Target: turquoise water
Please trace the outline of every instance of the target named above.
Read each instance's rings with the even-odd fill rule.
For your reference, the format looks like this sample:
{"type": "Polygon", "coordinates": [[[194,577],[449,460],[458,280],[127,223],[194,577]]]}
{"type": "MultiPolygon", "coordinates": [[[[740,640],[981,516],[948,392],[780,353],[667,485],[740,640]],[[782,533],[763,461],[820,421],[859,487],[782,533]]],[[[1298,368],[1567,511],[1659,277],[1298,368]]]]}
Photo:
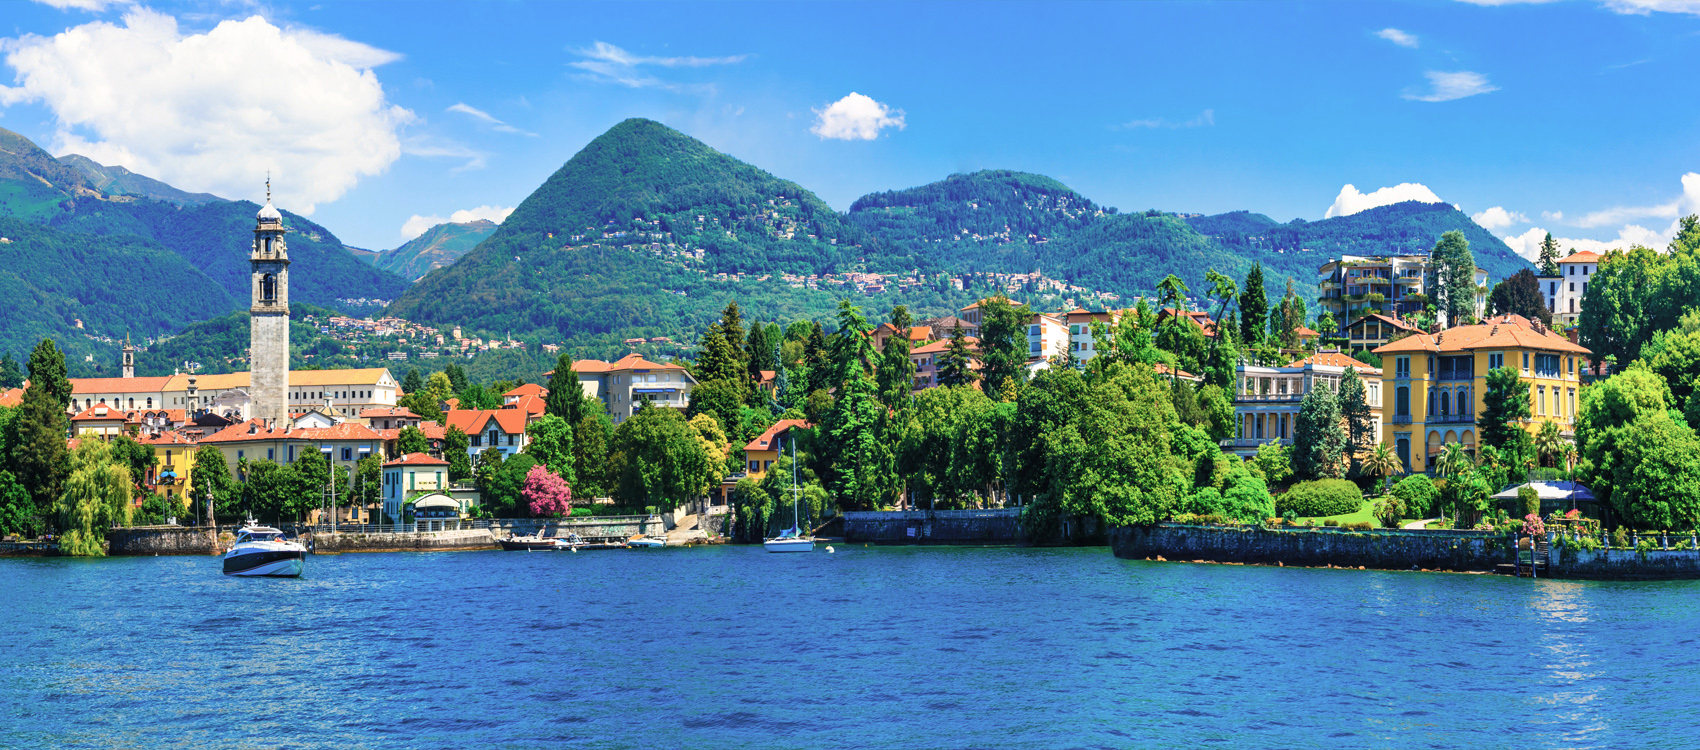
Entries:
{"type": "Polygon", "coordinates": [[[0,747],[563,747],[774,748],[1421,747],[1690,747],[1700,745],[1698,583],[1578,583],[1461,575],[1260,568],[1116,560],[1105,549],[840,548],[836,554],[774,555],[749,547],[610,552],[378,554],[311,557],[303,580],[223,578],[217,558],[0,559],[0,747]]]}

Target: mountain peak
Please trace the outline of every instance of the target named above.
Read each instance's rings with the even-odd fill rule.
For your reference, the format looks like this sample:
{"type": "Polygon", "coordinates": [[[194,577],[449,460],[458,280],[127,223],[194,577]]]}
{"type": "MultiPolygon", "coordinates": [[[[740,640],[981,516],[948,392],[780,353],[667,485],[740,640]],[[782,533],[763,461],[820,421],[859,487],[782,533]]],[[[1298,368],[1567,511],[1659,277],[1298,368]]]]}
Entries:
{"type": "Polygon", "coordinates": [[[67,196],[90,195],[99,195],[98,190],[77,170],[60,162],[27,138],[10,130],[0,128],[0,179],[8,179],[37,184],[67,196]]]}
{"type": "Polygon", "coordinates": [[[133,172],[122,166],[105,166],[79,154],[68,154],[57,158],[59,162],[77,170],[98,190],[108,195],[120,195],[135,196],[180,205],[196,205],[225,199],[209,193],[190,193],[153,178],[133,172]]]}

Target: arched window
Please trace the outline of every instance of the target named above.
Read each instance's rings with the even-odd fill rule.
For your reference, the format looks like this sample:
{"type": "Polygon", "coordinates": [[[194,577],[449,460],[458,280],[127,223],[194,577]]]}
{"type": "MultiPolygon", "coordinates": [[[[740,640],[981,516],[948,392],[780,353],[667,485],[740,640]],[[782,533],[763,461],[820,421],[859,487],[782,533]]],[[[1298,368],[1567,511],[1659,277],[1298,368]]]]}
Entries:
{"type": "Polygon", "coordinates": [[[1450,391],[1441,391],[1439,397],[1439,415],[1445,416],[1450,414],[1451,400],[1450,391]]]}
{"type": "Polygon", "coordinates": [[[151,409],[153,404],[153,401],[151,397],[146,399],[146,408],[151,409]]]}
{"type": "Polygon", "coordinates": [[[1459,390],[1456,394],[1456,407],[1455,414],[1464,415],[1470,413],[1468,398],[1468,394],[1466,390],[1459,390]]]}
{"type": "Polygon", "coordinates": [[[275,277],[271,274],[264,274],[261,279],[261,299],[264,301],[274,301],[276,298],[276,282],[275,277]]]}

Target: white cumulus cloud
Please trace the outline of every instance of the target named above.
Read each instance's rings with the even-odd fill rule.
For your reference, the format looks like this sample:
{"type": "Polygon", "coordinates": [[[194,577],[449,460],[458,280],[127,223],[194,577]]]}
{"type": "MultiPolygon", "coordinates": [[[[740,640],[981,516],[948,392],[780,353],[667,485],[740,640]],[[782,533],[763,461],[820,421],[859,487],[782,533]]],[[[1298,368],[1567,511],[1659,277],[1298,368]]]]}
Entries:
{"type": "Polygon", "coordinates": [[[1369,193],[1362,193],[1352,184],[1345,184],[1333,204],[1326,211],[1325,218],[1351,215],[1372,208],[1414,200],[1426,203],[1439,203],[1444,202],[1431,190],[1422,184],[1414,183],[1403,183],[1390,187],[1384,187],[1369,193]]]}
{"type": "Polygon", "coordinates": [[[269,169],[278,205],[309,215],[318,203],[336,200],[365,176],[380,174],[401,155],[399,127],[416,119],[412,112],[389,103],[371,67],[398,59],[397,54],[324,33],[277,27],[260,16],[222,22],[205,33],[183,33],[174,17],[136,6],[125,12],[121,25],[97,20],[48,37],[30,34],[0,41],[5,62],[16,71],[16,87],[0,86],[0,106],[39,101],[54,113],[56,129],[51,147],[55,153],[77,152],[104,164],[117,164],[185,189],[234,196],[257,196],[269,169]]]}
{"type": "Polygon", "coordinates": [[[1481,212],[1471,215],[1471,219],[1483,228],[1491,230],[1507,228],[1515,224],[1527,223],[1528,219],[1524,214],[1508,211],[1502,207],[1494,206],[1481,212]]]}
{"type": "Polygon", "coordinates": [[[809,131],[824,139],[855,140],[875,140],[884,128],[894,127],[902,131],[906,126],[903,111],[894,109],[865,95],[853,92],[823,109],[814,110],[818,118],[809,131]]]}
{"type": "Polygon", "coordinates": [[[412,240],[437,225],[447,223],[466,223],[484,219],[499,224],[505,220],[515,209],[511,207],[486,206],[454,211],[449,217],[413,215],[402,225],[401,232],[404,241],[412,240]]]}
{"type": "MultiPolygon", "coordinates": [[[[1680,229],[1680,217],[1700,212],[1700,173],[1688,172],[1681,177],[1682,192],[1668,202],[1647,206],[1614,207],[1585,213],[1581,218],[1567,222],[1570,226],[1586,229],[1616,225],[1616,239],[1605,239],[1554,237],[1565,254],[1570,250],[1604,252],[1613,249],[1624,249],[1637,245],[1663,250],[1680,229]],[[1630,222],[1644,219],[1668,219],[1669,223],[1661,230],[1630,222]]],[[[1538,257],[1539,245],[1547,230],[1540,228],[1532,228],[1519,235],[1502,236],[1503,240],[1521,255],[1532,260],[1538,257]]],[[[1549,221],[1563,221],[1563,212],[1543,212],[1542,218],[1549,221]]]]}
{"type": "Polygon", "coordinates": [[[1497,91],[1499,87],[1492,85],[1485,75],[1476,72],[1464,71],[1454,72],[1430,71],[1425,74],[1431,86],[1427,92],[1408,90],[1402,94],[1404,99],[1426,102],[1444,102],[1497,91]]]}
{"type": "Polygon", "coordinates": [[[1197,116],[1191,119],[1183,121],[1175,121],[1162,118],[1139,119],[1111,127],[1118,130],[1133,129],[1176,129],[1206,127],[1214,126],[1214,109],[1205,109],[1197,116]]]}
{"type": "Polygon", "coordinates": [[[1375,33],[1377,37],[1391,42],[1399,46],[1414,49],[1419,47],[1419,39],[1414,35],[1398,29],[1390,27],[1375,33]]]}
{"type": "MultiPolygon", "coordinates": [[[[1600,5],[1618,14],[1649,15],[1654,12],[1676,13],[1692,15],[1700,15],[1700,0],[1601,0],[1600,5]]],[[[1461,0],[1474,5],[1493,6],[1520,4],[1543,4],[1555,0],[1461,0]]]]}

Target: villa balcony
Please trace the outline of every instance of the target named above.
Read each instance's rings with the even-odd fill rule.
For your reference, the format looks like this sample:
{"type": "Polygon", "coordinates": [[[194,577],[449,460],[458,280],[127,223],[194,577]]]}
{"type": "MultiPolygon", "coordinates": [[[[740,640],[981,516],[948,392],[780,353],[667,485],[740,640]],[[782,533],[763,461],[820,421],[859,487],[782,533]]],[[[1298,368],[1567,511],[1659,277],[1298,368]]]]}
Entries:
{"type": "Polygon", "coordinates": [[[1426,423],[1431,424],[1474,424],[1475,420],[1475,415],[1471,414],[1432,414],[1427,417],[1426,423]]]}

